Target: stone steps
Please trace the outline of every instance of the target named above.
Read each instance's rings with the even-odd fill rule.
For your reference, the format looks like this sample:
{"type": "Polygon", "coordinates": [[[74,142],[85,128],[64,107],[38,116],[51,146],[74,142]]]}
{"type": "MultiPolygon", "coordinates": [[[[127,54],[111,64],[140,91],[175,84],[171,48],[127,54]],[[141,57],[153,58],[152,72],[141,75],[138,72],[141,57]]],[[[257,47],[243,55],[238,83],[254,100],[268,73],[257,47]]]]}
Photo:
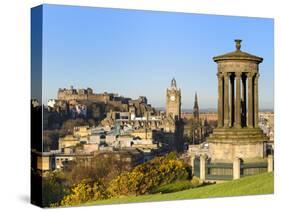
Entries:
{"type": "Polygon", "coordinates": [[[239,133],[244,134],[259,133],[263,133],[261,129],[259,128],[237,128],[233,127],[231,128],[218,128],[214,129],[214,133],[239,133]]]}
{"type": "Polygon", "coordinates": [[[208,142],[218,143],[231,142],[246,142],[250,143],[257,142],[264,142],[268,140],[265,138],[260,138],[262,137],[256,138],[250,138],[252,139],[246,138],[225,138],[219,137],[221,138],[212,138],[208,139],[208,142]]]}
{"type": "Polygon", "coordinates": [[[215,137],[220,138],[242,138],[240,139],[245,138],[245,139],[249,138],[247,139],[252,138],[268,138],[265,136],[260,134],[258,135],[210,135],[209,138],[217,138],[215,137]]]}
{"type": "Polygon", "coordinates": [[[216,128],[215,130],[214,128],[213,134],[210,135],[207,140],[210,142],[236,142],[234,141],[241,142],[261,142],[266,141],[268,140],[267,136],[265,136],[260,128],[216,128]]]}

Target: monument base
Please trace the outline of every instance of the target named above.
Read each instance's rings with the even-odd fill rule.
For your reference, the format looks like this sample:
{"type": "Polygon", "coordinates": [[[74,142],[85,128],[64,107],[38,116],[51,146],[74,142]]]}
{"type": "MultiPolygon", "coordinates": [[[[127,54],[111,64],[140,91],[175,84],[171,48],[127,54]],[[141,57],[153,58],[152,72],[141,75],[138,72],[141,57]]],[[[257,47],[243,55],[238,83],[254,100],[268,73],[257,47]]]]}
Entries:
{"type": "Polygon", "coordinates": [[[232,162],[235,158],[239,158],[245,161],[253,161],[262,159],[265,157],[265,153],[264,142],[268,141],[268,137],[264,135],[260,128],[236,128],[218,128],[214,129],[213,133],[209,136],[208,140],[209,146],[209,151],[212,161],[225,162],[232,162]]]}

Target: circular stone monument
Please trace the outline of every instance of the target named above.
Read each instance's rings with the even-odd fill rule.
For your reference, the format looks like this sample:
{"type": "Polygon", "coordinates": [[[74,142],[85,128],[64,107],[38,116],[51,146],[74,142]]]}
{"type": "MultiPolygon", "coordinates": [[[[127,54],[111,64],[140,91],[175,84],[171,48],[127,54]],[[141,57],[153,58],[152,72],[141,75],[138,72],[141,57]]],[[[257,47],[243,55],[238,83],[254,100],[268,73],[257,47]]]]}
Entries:
{"type": "Polygon", "coordinates": [[[258,104],[258,92],[259,66],[263,59],[263,58],[241,51],[241,40],[235,40],[236,44],[236,51],[215,57],[212,59],[217,63],[218,67],[217,75],[218,79],[218,127],[213,132],[208,139],[210,153],[212,161],[232,161],[236,158],[240,158],[244,160],[256,160],[263,159],[265,156],[264,144],[268,139],[263,133],[258,124],[258,113],[259,109],[258,104]]]}

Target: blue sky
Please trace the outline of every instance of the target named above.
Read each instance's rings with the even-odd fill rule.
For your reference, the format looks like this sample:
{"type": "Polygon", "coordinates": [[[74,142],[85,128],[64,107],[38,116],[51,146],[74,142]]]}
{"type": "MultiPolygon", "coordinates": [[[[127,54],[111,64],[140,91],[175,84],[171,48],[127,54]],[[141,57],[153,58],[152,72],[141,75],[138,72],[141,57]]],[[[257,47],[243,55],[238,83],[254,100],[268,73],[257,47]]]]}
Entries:
{"type": "Polygon", "coordinates": [[[56,97],[58,88],[72,85],[77,88],[91,87],[98,93],[106,91],[133,98],[140,96],[147,96],[149,103],[157,107],[165,106],[165,93],[173,76],[177,80],[177,84],[182,90],[182,108],[189,108],[193,106],[195,91],[198,95],[200,108],[217,108],[217,90],[216,65],[211,58],[235,50],[234,39],[239,38],[243,40],[241,50],[264,58],[264,62],[260,66],[260,108],[273,108],[273,79],[274,75],[273,58],[274,49],[273,38],[273,19],[224,16],[206,15],[182,13],[128,10],[70,6],[44,5],[43,10],[43,102],[56,97]]]}

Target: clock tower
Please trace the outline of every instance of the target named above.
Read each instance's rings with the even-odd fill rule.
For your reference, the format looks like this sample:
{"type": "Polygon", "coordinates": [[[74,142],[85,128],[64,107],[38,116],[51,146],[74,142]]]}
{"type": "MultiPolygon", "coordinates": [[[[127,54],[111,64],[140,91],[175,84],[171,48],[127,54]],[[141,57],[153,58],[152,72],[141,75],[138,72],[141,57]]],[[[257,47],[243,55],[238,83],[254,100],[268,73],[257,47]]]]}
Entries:
{"type": "Polygon", "coordinates": [[[177,88],[176,82],[177,81],[173,78],[171,82],[171,86],[167,89],[166,98],[166,116],[168,117],[170,114],[175,120],[179,120],[181,115],[181,90],[177,88]]]}

